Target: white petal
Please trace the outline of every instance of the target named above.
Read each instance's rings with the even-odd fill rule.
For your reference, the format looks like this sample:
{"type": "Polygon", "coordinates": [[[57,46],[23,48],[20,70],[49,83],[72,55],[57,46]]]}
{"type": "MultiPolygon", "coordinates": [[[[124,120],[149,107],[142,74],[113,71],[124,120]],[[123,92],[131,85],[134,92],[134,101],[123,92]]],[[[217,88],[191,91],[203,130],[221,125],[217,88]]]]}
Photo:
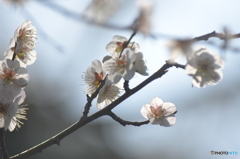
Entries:
{"type": "Polygon", "coordinates": [[[149,119],[148,117],[149,116],[147,115],[152,113],[150,109],[150,105],[149,104],[145,104],[141,109],[141,111],[140,111],[144,118],[149,119]]]}
{"type": "Polygon", "coordinates": [[[136,58],[134,66],[136,71],[137,72],[142,75],[148,75],[147,71],[146,73],[147,69],[147,65],[146,67],[144,60],[143,59],[143,54],[139,52],[140,53],[136,53],[136,58]]]}
{"type": "Polygon", "coordinates": [[[118,42],[122,42],[127,41],[127,38],[119,35],[116,35],[113,37],[113,41],[118,42]]]}
{"type": "Polygon", "coordinates": [[[151,120],[150,119],[151,124],[153,124],[157,125],[158,124],[162,126],[168,127],[173,125],[174,123],[175,125],[176,119],[174,115],[169,116],[160,118],[155,118],[151,120]]]}
{"type": "Polygon", "coordinates": [[[103,72],[102,67],[102,65],[100,61],[98,60],[94,60],[92,63],[91,67],[95,69],[95,72],[99,73],[103,72]]]}
{"type": "Polygon", "coordinates": [[[162,105],[163,103],[162,99],[161,99],[157,97],[156,97],[154,98],[153,98],[150,105],[156,108],[162,105]]]}
{"type": "Polygon", "coordinates": [[[188,75],[192,75],[196,74],[197,70],[197,69],[188,64],[187,64],[185,68],[185,70],[188,75]]]}
{"type": "Polygon", "coordinates": [[[107,44],[106,48],[107,52],[111,53],[112,54],[116,52],[116,48],[119,46],[115,43],[117,42],[109,42],[111,43],[107,44]]]}
{"type": "Polygon", "coordinates": [[[163,103],[162,107],[165,111],[167,113],[163,115],[166,116],[173,114],[175,111],[176,113],[176,106],[172,103],[171,103],[165,102],[167,103],[163,103]]]}
{"type": "Polygon", "coordinates": [[[10,123],[8,129],[11,133],[15,128],[17,124],[16,121],[16,117],[13,117],[13,118],[10,123]]]}
{"type": "Polygon", "coordinates": [[[112,58],[112,57],[108,55],[104,57],[102,61],[103,63],[108,60],[112,58]]]}

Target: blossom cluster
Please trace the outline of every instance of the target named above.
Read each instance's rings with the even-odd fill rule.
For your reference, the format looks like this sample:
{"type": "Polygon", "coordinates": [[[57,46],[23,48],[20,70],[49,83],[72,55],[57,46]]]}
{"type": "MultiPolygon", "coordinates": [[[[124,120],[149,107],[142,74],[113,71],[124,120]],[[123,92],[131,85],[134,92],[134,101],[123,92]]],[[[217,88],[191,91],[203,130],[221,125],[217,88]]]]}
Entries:
{"type": "MultiPolygon", "coordinates": [[[[144,60],[142,51],[141,53],[139,44],[132,42],[128,42],[127,38],[122,36],[116,35],[111,42],[107,44],[106,49],[111,55],[111,56],[108,55],[103,58],[103,64],[98,60],[94,60],[91,66],[87,70],[84,77],[85,82],[88,86],[86,92],[90,96],[95,92],[105,79],[105,83],[99,91],[97,99],[97,106],[99,109],[103,109],[105,105],[111,104],[118,96],[121,92],[123,85],[122,79],[128,81],[132,79],[136,73],[146,76],[148,75],[147,71],[147,67],[144,60]]],[[[156,124],[168,127],[173,125],[176,120],[174,113],[176,112],[176,108],[174,104],[170,103],[163,103],[161,99],[156,96],[151,102],[151,104],[146,104],[142,107],[141,112],[143,116],[149,120],[152,124],[156,124]]]]}
{"type": "Polygon", "coordinates": [[[25,90],[24,90],[28,83],[29,79],[29,75],[26,68],[28,64],[29,65],[33,64],[36,59],[35,43],[36,35],[36,28],[30,23],[32,22],[27,20],[19,27],[16,30],[13,37],[10,42],[9,47],[4,54],[4,59],[0,61],[0,128],[5,128],[5,130],[9,129],[9,131],[13,131],[16,127],[20,128],[21,124],[22,124],[21,119],[26,119],[25,115],[27,108],[21,105],[24,101],[26,97],[25,90]]]}
{"type": "MultiPolygon", "coordinates": [[[[132,79],[136,72],[147,77],[147,68],[144,61],[142,52],[140,52],[140,47],[137,43],[128,41],[128,39],[122,36],[116,35],[111,42],[107,44],[106,49],[112,56],[108,55],[103,58],[102,63],[98,60],[93,60],[91,67],[88,68],[85,74],[84,80],[87,85],[87,94],[90,96],[97,90],[105,79],[105,83],[98,93],[97,106],[99,109],[103,109],[105,105],[111,104],[119,95],[123,86],[122,80],[128,81],[132,79]]],[[[187,74],[192,77],[192,86],[199,88],[217,84],[222,78],[222,74],[221,70],[224,64],[222,59],[219,55],[211,53],[208,49],[202,48],[195,50],[192,49],[192,45],[194,41],[188,40],[175,40],[170,47],[171,51],[171,57],[168,61],[169,64],[175,64],[175,61],[179,55],[185,55],[187,62],[184,68],[187,74]]],[[[175,105],[168,102],[164,104],[160,98],[156,97],[152,99],[151,104],[146,104],[141,108],[141,113],[145,118],[149,120],[151,124],[155,124],[168,127],[173,125],[176,121],[175,114],[177,111],[175,105]]]]}
{"type": "Polygon", "coordinates": [[[123,85],[122,79],[128,81],[133,78],[136,72],[142,75],[147,76],[147,68],[144,61],[142,52],[140,52],[140,46],[136,43],[127,43],[127,38],[117,35],[116,34],[111,42],[107,44],[106,49],[111,55],[105,56],[102,63],[98,60],[94,60],[91,66],[87,70],[84,77],[85,82],[88,86],[87,89],[87,93],[90,97],[94,93],[101,84],[104,79],[106,84],[100,89],[98,96],[97,103],[97,107],[100,109],[104,108],[104,106],[112,103],[118,96],[121,92],[123,85]]]}

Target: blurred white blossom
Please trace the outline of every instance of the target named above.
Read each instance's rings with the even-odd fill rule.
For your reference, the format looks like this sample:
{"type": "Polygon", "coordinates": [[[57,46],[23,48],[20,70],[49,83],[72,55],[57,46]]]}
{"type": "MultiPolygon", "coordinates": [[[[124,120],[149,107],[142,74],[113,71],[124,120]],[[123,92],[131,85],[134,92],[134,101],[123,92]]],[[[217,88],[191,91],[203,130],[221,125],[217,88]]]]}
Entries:
{"type": "Polygon", "coordinates": [[[83,14],[83,17],[87,18],[87,19],[96,23],[100,23],[100,24],[104,23],[116,13],[120,8],[119,2],[116,0],[92,0],[90,4],[86,9],[83,14]]]}
{"type": "Polygon", "coordinates": [[[147,35],[150,33],[151,25],[151,17],[153,8],[153,4],[152,0],[138,0],[137,3],[138,6],[140,10],[139,16],[137,18],[136,23],[136,27],[137,31],[141,32],[142,34],[147,35]]]}
{"type": "Polygon", "coordinates": [[[178,40],[174,39],[176,40],[171,40],[168,45],[168,47],[170,51],[170,59],[167,61],[170,63],[174,63],[177,58],[182,55],[186,56],[187,61],[189,56],[192,52],[192,47],[193,41],[189,39],[178,40]]]}
{"type": "Polygon", "coordinates": [[[193,77],[192,81],[192,85],[195,87],[205,87],[209,85],[214,85],[218,83],[222,78],[223,75],[221,69],[223,68],[224,64],[224,63],[221,57],[217,54],[213,54],[208,50],[205,48],[201,48],[194,52],[193,52],[189,59],[185,69],[187,74],[193,77]]]}
{"type": "Polygon", "coordinates": [[[176,108],[174,104],[172,103],[163,103],[163,102],[160,98],[156,97],[154,98],[153,98],[150,104],[146,104],[142,107],[141,112],[141,113],[143,116],[145,118],[149,120],[151,124],[154,124],[164,126],[166,127],[171,126],[174,124],[175,124],[176,120],[174,113],[176,112],[176,108]]]}

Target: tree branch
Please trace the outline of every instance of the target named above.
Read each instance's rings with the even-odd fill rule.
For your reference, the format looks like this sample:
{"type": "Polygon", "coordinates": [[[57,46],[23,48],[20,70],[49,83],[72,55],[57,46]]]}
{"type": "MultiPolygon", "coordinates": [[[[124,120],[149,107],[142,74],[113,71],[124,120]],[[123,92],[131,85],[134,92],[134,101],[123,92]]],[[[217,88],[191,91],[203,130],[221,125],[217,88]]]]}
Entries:
{"type": "Polygon", "coordinates": [[[167,69],[175,65],[173,65],[166,63],[160,68],[160,69],[144,81],[134,88],[129,91],[130,92],[124,94],[109,105],[101,110],[95,113],[90,116],[86,117],[85,118],[84,120],[80,120],[64,130],[58,134],[43,142],[31,148],[16,155],[11,157],[11,159],[23,159],[38,153],[42,152],[42,150],[50,146],[55,144],[60,145],[60,141],[64,138],[72,133],[78,129],[91,122],[97,119],[102,116],[107,115],[111,112],[111,110],[117,106],[122,102],[137,92],[148,84],[154,80],[159,78],[163,76],[167,71],[168,73],[167,69]]]}
{"type": "Polygon", "coordinates": [[[3,158],[4,159],[9,159],[9,157],[6,149],[5,140],[5,132],[4,128],[1,128],[0,131],[0,150],[2,154],[3,158]]]}
{"type": "Polygon", "coordinates": [[[196,41],[202,41],[202,40],[206,41],[210,38],[215,37],[220,39],[221,40],[231,39],[238,38],[240,37],[240,33],[236,34],[233,34],[227,35],[223,33],[218,33],[214,31],[213,32],[200,36],[196,37],[191,40],[196,41]]]}
{"type": "Polygon", "coordinates": [[[121,124],[123,126],[129,125],[138,126],[144,125],[149,123],[149,120],[144,121],[140,122],[133,122],[124,120],[119,117],[111,111],[109,111],[107,115],[108,115],[114,120],[121,124]]]}
{"type": "Polygon", "coordinates": [[[97,26],[109,29],[122,30],[133,30],[132,26],[126,26],[118,27],[120,26],[105,23],[103,24],[96,23],[92,21],[85,19],[87,18],[82,18],[81,14],[79,13],[75,13],[69,10],[68,10],[61,6],[51,1],[42,0],[38,0],[39,3],[40,1],[40,4],[44,5],[63,15],[64,16],[68,17],[69,18],[77,21],[82,22],[89,24],[97,25],[97,26]]]}

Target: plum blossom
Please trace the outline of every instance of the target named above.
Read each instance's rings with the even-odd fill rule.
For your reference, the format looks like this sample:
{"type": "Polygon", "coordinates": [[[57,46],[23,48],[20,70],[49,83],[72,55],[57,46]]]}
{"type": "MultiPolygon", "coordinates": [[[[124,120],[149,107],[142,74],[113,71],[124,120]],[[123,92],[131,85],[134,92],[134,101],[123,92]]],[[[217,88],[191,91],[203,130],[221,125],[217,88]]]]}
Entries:
{"type": "Polygon", "coordinates": [[[153,8],[153,4],[152,0],[138,0],[137,3],[138,7],[139,5],[140,11],[139,15],[136,21],[136,26],[138,31],[145,35],[148,35],[150,33],[151,23],[151,16],[153,8]]]}
{"type": "Polygon", "coordinates": [[[26,106],[28,105],[22,105],[22,104],[24,101],[26,97],[26,94],[24,90],[23,91],[23,88],[21,92],[17,98],[19,98],[18,104],[19,106],[16,113],[12,118],[10,124],[8,128],[9,131],[13,131],[15,128],[19,128],[17,129],[21,128],[21,125],[25,124],[20,120],[27,120],[26,116],[26,112],[28,109],[26,106]]]}
{"type": "Polygon", "coordinates": [[[200,48],[191,55],[189,59],[185,69],[187,74],[193,77],[192,81],[192,85],[197,88],[204,87],[211,85],[215,85],[216,84],[221,80],[223,75],[221,69],[223,68],[224,64],[224,63],[221,57],[217,54],[212,54],[210,51],[205,48],[200,48]]]}
{"type": "Polygon", "coordinates": [[[86,9],[83,14],[83,17],[89,20],[100,24],[104,23],[116,13],[120,7],[120,6],[117,0],[92,0],[90,4],[86,9]]]}
{"type": "Polygon", "coordinates": [[[21,26],[16,29],[14,36],[15,37],[11,40],[9,49],[5,52],[5,57],[12,59],[13,55],[15,56],[16,54],[16,59],[22,62],[26,65],[30,65],[35,62],[36,58],[36,51],[34,50],[35,48],[36,42],[35,44],[36,34],[36,29],[31,23],[31,21],[27,20],[21,26]]]}
{"type": "Polygon", "coordinates": [[[176,108],[174,104],[172,103],[163,103],[163,102],[160,98],[156,97],[154,98],[153,98],[150,104],[146,104],[142,107],[141,112],[141,113],[143,116],[145,118],[149,120],[151,124],[159,125],[167,127],[172,126],[176,121],[175,115],[174,115],[176,112],[176,108]]]}
{"type": "Polygon", "coordinates": [[[97,105],[98,109],[103,109],[105,105],[108,105],[112,103],[120,93],[122,88],[123,84],[124,83],[120,82],[116,84],[114,84],[107,78],[105,82],[105,85],[100,89],[97,100],[97,105]]]}
{"type": "Polygon", "coordinates": [[[88,91],[86,91],[89,96],[95,92],[100,85],[102,80],[106,77],[106,73],[103,71],[101,62],[98,60],[94,60],[92,63],[91,67],[88,68],[85,74],[84,79],[85,83],[88,85],[87,90],[88,91]]]}
{"type": "MultiPolygon", "coordinates": [[[[113,55],[119,56],[122,51],[124,43],[126,43],[128,41],[127,38],[119,35],[115,35],[113,38],[113,42],[112,40],[108,45],[107,43],[106,50],[113,55]]],[[[130,42],[127,47],[127,48],[131,48],[135,53],[139,51],[140,48],[138,44],[136,43],[130,42]]]]}
{"type": "Polygon", "coordinates": [[[170,52],[170,59],[167,61],[170,63],[174,63],[177,58],[182,55],[186,56],[187,59],[187,61],[189,56],[192,52],[192,45],[194,41],[190,39],[186,39],[178,40],[177,39],[170,41],[170,43],[168,45],[170,52]]]}
{"type": "Polygon", "coordinates": [[[20,65],[19,61],[13,61],[9,59],[5,59],[4,61],[0,61],[0,86],[6,88],[12,92],[15,98],[20,92],[22,87],[24,87],[27,85],[29,78],[29,76],[26,69],[22,67],[20,67],[20,65]]]}
{"type": "Polygon", "coordinates": [[[136,59],[136,55],[130,48],[126,48],[123,52],[121,56],[122,57],[115,56],[108,60],[104,62],[103,67],[103,68],[108,75],[109,80],[113,82],[114,83],[118,83],[121,79],[122,77],[126,80],[128,81],[133,77],[135,73],[134,62],[136,59]]]}
{"type": "Polygon", "coordinates": [[[1,95],[0,100],[0,128],[5,128],[6,131],[8,129],[12,119],[16,114],[18,109],[18,102],[20,99],[20,97],[19,97],[14,100],[14,97],[10,91],[3,89],[0,92],[1,95]]]}

